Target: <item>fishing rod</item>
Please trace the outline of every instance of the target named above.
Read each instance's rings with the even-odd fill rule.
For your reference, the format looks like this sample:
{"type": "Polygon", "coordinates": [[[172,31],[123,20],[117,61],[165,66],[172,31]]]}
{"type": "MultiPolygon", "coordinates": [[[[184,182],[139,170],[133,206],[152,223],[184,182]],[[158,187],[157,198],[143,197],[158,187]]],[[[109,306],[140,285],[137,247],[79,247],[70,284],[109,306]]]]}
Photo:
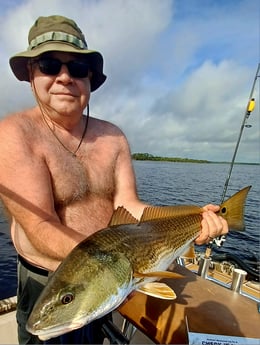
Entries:
{"type": "Polygon", "coordinates": [[[224,187],[222,195],[221,202],[219,203],[223,203],[226,193],[229,182],[234,164],[236,156],[240,142],[244,128],[250,128],[251,126],[246,124],[249,117],[252,111],[254,110],[255,106],[255,98],[253,98],[253,95],[256,83],[258,77],[260,77],[259,73],[260,67],[260,63],[259,63],[253,83],[251,91],[249,96],[249,100],[247,105],[242,123],[240,131],[236,145],[231,163],[230,167],[224,187]]]}
{"type": "MultiPolygon", "coordinates": [[[[242,122],[238,138],[236,144],[230,167],[224,186],[220,204],[223,203],[231,176],[236,156],[244,128],[249,128],[252,126],[247,124],[247,121],[252,111],[254,110],[255,106],[255,98],[253,98],[253,96],[256,84],[257,79],[260,77],[259,70],[260,72],[260,63],[258,63],[258,64],[255,76],[249,97],[249,99],[246,107],[244,116],[242,122]]],[[[222,235],[212,240],[208,245],[207,250],[206,248],[205,258],[209,258],[211,254],[211,250],[214,242],[218,247],[221,247],[225,241],[226,237],[225,235],[222,235]]]]}

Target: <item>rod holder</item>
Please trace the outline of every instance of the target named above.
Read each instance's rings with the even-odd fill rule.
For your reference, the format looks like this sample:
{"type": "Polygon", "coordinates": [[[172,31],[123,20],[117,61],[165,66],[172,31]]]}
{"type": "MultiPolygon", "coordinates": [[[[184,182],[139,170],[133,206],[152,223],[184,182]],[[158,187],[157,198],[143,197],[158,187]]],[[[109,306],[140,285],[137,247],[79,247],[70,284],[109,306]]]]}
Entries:
{"type": "Polygon", "coordinates": [[[177,257],[176,261],[177,261],[178,264],[185,267],[185,259],[182,257],[177,257]]]}
{"type": "Polygon", "coordinates": [[[199,264],[198,275],[205,279],[207,278],[208,272],[210,266],[211,260],[211,258],[202,257],[200,260],[199,264]]]}
{"type": "Polygon", "coordinates": [[[241,292],[241,288],[243,283],[245,280],[247,273],[247,272],[241,269],[235,268],[233,271],[232,281],[231,286],[231,290],[232,290],[239,293],[241,292]]]}

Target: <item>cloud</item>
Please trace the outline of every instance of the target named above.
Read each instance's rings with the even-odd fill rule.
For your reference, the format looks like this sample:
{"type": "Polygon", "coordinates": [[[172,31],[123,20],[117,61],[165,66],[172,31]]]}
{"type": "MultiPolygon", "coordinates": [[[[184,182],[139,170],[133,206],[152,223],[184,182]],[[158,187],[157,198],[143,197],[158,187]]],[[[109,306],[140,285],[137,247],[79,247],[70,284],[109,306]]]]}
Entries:
{"type": "MultiPolygon", "coordinates": [[[[59,14],[74,18],[85,34],[89,47],[101,51],[105,59],[105,72],[108,78],[104,86],[93,94],[91,100],[91,112],[98,117],[114,122],[122,128],[126,134],[133,152],[147,152],[164,156],[176,156],[215,160],[230,160],[235,145],[259,59],[259,1],[247,0],[218,2],[211,0],[196,1],[192,0],[166,0],[162,1],[152,0],[87,0],[45,0],[12,1],[12,8],[0,3],[1,14],[0,55],[2,63],[0,67],[1,78],[0,85],[1,117],[10,112],[33,105],[34,101],[28,83],[17,82],[8,67],[9,56],[26,48],[28,30],[38,16],[42,15],[59,14]]],[[[238,155],[240,161],[255,162],[259,160],[259,104],[248,120],[253,127],[245,130],[238,155]]]]}
{"type": "MultiPolygon", "coordinates": [[[[212,156],[220,160],[230,160],[236,142],[247,103],[248,90],[244,87],[250,82],[250,69],[237,66],[234,62],[226,61],[217,64],[207,61],[189,75],[183,84],[177,89],[169,92],[156,101],[144,126],[141,123],[140,134],[137,140],[132,139],[137,149],[142,146],[142,139],[141,130],[145,129],[145,139],[148,146],[146,151],[160,154],[160,147],[162,141],[166,156],[183,156],[193,158],[208,159],[212,156]]],[[[257,150],[254,146],[256,142],[259,132],[259,120],[257,116],[258,107],[251,117],[255,125],[251,130],[251,135],[246,147],[248,151],[247,159],[253,158],[257,150]]]]}

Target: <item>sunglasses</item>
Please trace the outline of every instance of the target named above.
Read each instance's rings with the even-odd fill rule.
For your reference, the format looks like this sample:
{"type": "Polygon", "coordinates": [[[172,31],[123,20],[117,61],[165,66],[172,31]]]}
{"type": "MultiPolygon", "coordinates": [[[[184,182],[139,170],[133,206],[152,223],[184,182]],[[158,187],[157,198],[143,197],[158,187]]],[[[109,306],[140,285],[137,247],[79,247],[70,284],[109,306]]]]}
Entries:
{"type": "Polygon", "coordinates": [[[72,60],[68,62],[63,62],[58,59],[54,58],[49,58],[45,57],[47,58],[41,58],[37,60],[34,61],[34,63],[37,63],[42,74],[51,75],[53,76],[58,75],[61,69],[62,65],[66,65],[70,75],[74,78],[84,78],[88,76],[89,68],[89,64],[86,62],[78,60],[72,60]]]}

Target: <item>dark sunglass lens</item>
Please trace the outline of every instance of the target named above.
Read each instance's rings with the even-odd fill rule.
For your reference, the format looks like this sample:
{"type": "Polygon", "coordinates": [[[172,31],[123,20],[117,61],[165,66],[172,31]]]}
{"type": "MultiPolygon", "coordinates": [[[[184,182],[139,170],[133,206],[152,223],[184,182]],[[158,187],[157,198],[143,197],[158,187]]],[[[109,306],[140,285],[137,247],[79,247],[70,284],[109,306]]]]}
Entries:
{"type": "Polygon", "coordinates": [[[89,65],[86,62],[82,61],[71,61],[67,63],[67,64],[69,71],[70,75],[75,78],[84,78],[88,76],[89,69],[89,65]]]}
{"type": "Polygon", "coordinates": [[[71,77],[78,78],[84,78],[88,76],[89,69],[89,65],[84,61],[76,61],[78,60],[73,61],[73,60],[66,63],[64,63],[57,59],[51,58],[42,58],[37,61],[38,65],[41,72],[47,75],[55,75],[59,74],[60,71],[63,64],[66,65],[71,76],[71,77]]]}
{"type": "Polygon", "coordinates": [[[60,71],[62,64],[58,59],[46,58],[44,59],[40,59],[38,62],[39,68],[42,73],[49,75],[57,75],[60,71]]]}

